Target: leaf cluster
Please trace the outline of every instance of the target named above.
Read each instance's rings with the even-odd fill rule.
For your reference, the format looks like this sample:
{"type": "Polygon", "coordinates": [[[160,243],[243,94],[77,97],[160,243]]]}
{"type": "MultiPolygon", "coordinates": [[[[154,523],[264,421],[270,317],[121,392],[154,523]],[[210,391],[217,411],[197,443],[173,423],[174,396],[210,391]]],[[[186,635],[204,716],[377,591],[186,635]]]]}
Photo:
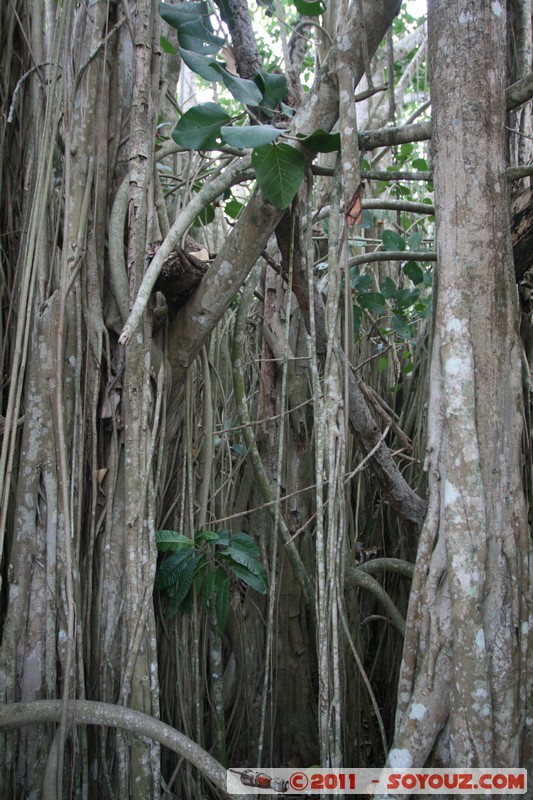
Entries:
{"type": "MultiPolygon", "coordinates": [[[[242,125],[243,113],[232,117],[220,104],[209,102],[195,106],[182,115],[171,134],[177,144],[190,150],[216,150],[225,145],[252,149],[252,160],[257,182],[267,200],[281,209],[288,208],[304,179],[306,160],[301,150],[286,142],[277,142],[288,130],[278,124],[242,125]]],[[[186,2],[176,5],[161,3],[159,7],[160,14],[167,23],[177,30],[180,56],[188,67],[207,81],[222,82],[234,98],[250,110],[256,119],[259,114],[273,120],[274,116],[288,120],[295,112],[283,102],[288,90],[285,76],[276,73],[260,72],[251,80],[231,74],[223,63],[216,60],[215,56],[225,44],[224,40],[214,34],[207,7],[201,2],[186,2]]],[[[335,151],[340,147],[339,135],[319,130],[306,137],[297,137],[310,154],[335,151]]],[[[306,13],[319,14],[324,10],[320,2],[310,3],[305,0],[298,0],[308,9],[306,13]]],[[[167,40],[164,49],[170,48],[167,40]]]]}
{"type": "Polygon", "coordinates": [[[244,532],[233,534],[229,531],[198,531],[193,540],[176,531],[159,529],[156,533],[157,551],[167,554],[156,574],[155,588],[167,592],[170,597],[169,614],[173,617],[178,611],[185,612],[190,610],[195,594],[207,611],[213,603],[220,636],[224,632],[228,612],[231,581],[240,581],[262,594],[266,594],[268,587],[267,573],[260,560],[259,549],[251,536],[244,532]]]}
{"type": "MultiPolygon", "coordinates": [[[[380,315],[390,312],[390,325],[397,336],[406,341],[413,339],[412,327],[415,322],[428,316],[431,310],[431,296],[423,293],[423,289],[432,287],[432,271],[423,269],[417,262],[409,260],[409,250],[419,250],[422,237],[420,233],[414,232],[407,238],[395,230],[385,229],[382,234],[383,251],[405,251],[406,260],[402,267],[402,273],[414,286],[409,288],[399,287],[391,277],[387,276],[380,282],[379,291],[372,290],[372,277],[355,266],[350,269],[350,282],[354,297],[353,313],[355,334],[358,333],[365,310],[380,315]]],[[[387,329],[382,333],[389,333],[387,329]]]]}

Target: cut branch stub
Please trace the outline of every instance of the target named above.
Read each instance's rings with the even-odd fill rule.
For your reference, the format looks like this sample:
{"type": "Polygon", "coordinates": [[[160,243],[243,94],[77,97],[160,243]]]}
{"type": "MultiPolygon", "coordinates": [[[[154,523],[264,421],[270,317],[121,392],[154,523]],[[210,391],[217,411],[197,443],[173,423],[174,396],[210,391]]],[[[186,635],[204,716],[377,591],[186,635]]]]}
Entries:
{"type": "MultiPolygon", "coordinates": [[[[165,260],[153,290],[163,292],[170,310],[175,313],[187,300],[193,293],[208,269],[208,263],[195,256],[191,251],[180,248],[176,248],[165,260]]],[[[147,257],[148,263],[152,260],[161,245],[161,241],[151,244],[147,257]]]]}

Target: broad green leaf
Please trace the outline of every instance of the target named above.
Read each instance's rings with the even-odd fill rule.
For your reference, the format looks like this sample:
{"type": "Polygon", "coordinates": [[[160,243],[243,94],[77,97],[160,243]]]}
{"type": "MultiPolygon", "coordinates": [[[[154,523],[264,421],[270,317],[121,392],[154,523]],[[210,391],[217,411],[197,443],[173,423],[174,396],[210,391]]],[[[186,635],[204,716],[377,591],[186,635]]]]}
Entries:
{"type": "Polygon", "coordinates": [[[216,66],[221,74],[224,84],[234,97],[245,105],[256,106],[260,104],[262,97],[262,93],[256,84],[253,80],[246,79],[231,75],[226,69],[217,64],[216,66]]]}
{"type": "Polygon", "coordinates": [[[227,124],[231,119],[221,107],[214,103],[207,103],[190,108],[179,120],[172,133],[172,137],[177,144],[188,149],[216,149],[221,146],[217,142],[221,127],[227,124]]]}
{"type": "Polygon", "coordinates": [[[363,314],[362,309],[359,305],[354,305],[352,308],[353,324],[354,334],[357,336],[359,332],[363,314]]]}
{"type": "Polygon", "coordinates": [[[298,136],[300,143],[310,151],[316,153],[320,152],[322,153],[333,152],[340,149],[340,133],[329,133],[321,129],[319,129],[307,136],[298,136]]]}
{"type": "Polygon", "coordinates": [[[187,568],[188,563],[194,559],[194,554],[192,550],[188,549],[172,553],[169,557],[167,557],[157,572],[155,580],[155,587],[159,589],[165,589],[174,588],[178,580],[187,568]]]}
{"type": "Polygon", "coordinates": [[[325,4],[319,0],[293,0],[294,5],[299,13],[308,16],[318,16],[325,12],[325,4]]]}
{"type": "Polygon", "coordinates": [[[198,2],[187,2],[176,4],[162,2],[159,6],[159,15],[172,27],[177,29],[185,23],[199,18],[204,15],[204,8],[202,3],[198,2]]]}
{"type": "Polygon", "coordinates": [[[366,292],[358,295],[357,299],[360,306],[371,311],[379,312],[383,311],[385,304],[385,297],[380,292],[366,292]]]}
{"type": "Polygon", "coordinates": [[[217,53],[225,43],[225,40],[217,36],[207,29],[200,18],[183,23],[178,29],[178,41],[181,47],[186,50],[198,53],[209,54],[217,53]]]}
{"type": "Polygon", "coordinates": [[[372,279],[370,275],[366,273],[360,273],[359,268],[357,267],[352,267],[350,270],[350,281],[352,288],[360,292],[365,292],[371,289],[372,283],[372,279]]]}
{"type": "Polygon", "coordinates": [[[215,610],[218,632],[221,637],[224,633],[226,625],[229,604],[230,582],[230,576],[224,573],[222,578],[216,580],[215,610]]]}
{"type": "Polygon", "coordinates": [[[382,373],[386,371],[388,367],[388,358],[383,356],[377,360],[377,364],[378,372],[382,373]]]}
{"type": "Polygon", "coordinates": [[[395,298],[395,305],[396,309],[404,310],[408,308],[414,304],[420,295],[420,290],[417,288],[413,289],[404,289],[398,292],[395,298]]]}
{"type": "Polygon", "coordinates": [[[399,153],[400,158],[404,160],[408,158],[412,154],[415,149],[415,145],[409,142],[401,145],[400,144],[399,153]]]}
{"type": "Polygon", "coordinates": [[[375,221],[374,214],[368,209],[362,209],[362,221],[361,226],[363,229],[367,229],[371,228],[375,226],[375,221]]]}
{"type": "Polygon", "coordinates": [[[282,102],[281,101],[280,106],[281,110],[285,116],[286,116],[290,118],[294,116],[296,112],[295,109],[282,102]]]}
{"type": "Polygon", "coordinates": [[[200,226],[207,225],[213,222],[215,218],[215,211],[213,205],[207,205],[198,215],[193,222],[193,226],[199,227],[200,226]]]}
{"type": "Polygon", "coordinates": [[[169,611],[170,616],[173,616],[184,602],[191,589],[197,570],[199,559],[203,557],[199,555],[189,561],[178,579],[176,589],[171,601],[169,611]]]}
{"type": "Polygon", "coordinates": [[[302,153],[285,143],[262,146],[254,150],[252,154],[252,164],[255,170],[258,183],[267,200],[280,209],[284,209],[288,207],[296,195],[305,175],[305,159],[302,153]]]}
{"type": "Polygon", "coordinates": [[[222,80],[221,72],[222,68],[212,57],[206,56],[184,48],[180,47],[179,51],[182,59],[187,66],[193,71],[209,82],[217,82],[222,80]]]}
{"type": "Polygon", "coordinates": [[[400,234],[393,230],[387,229],[382,232],[383,247],[386,251],[405,250],[406,246],[405,240],[400,234]]]}
{"type": "Polygon", "coordinates": [[[387,276],[382,282],[380,286],[381,292],[386,299],[391,299],[396,295],[397,289],[395,281],[391,278],[387,276]]]}
{"type": "Polygon", "coordinates": [[[214,569],[208,570],[206,575],[205,580],[203,587],[203,595],[204,607],[207,609],[209,605],[209,602],[215,590],[216,586],[216,571],[223,568],[218,566],[214,569]]]}
{"type": "Polygon", "coordinates": [[[225,203],[224,208],[225,213],[232,219],[236,219],[239,215],[244,207],[243,203],[239,202],[237,199],[232,197],[230,200],[225,203]]]}
{"type": "Polygon", "coordinates": [[[167,530],[156,530],[155,533],[157,549],[161,552],[172,550],[172,551],[181,550],[185,548],[191,548],[194,544],[192,540],[177,531],[167,530]]]}
{"type": "Polygon", "coordinates": [[[407,322],[403,316],[397,314],[393,314],[391,319],[392,325],[394,329],[398,335],[405,339],[409,339],[411,335],[411,331],[407,322]]]}
{"type": "Polygon", "coordinates": [[[170,55],[177,55],[177,50],[172,44],[165,36],[161,35],[160,38],[160,45],[163,51],[164,52],[170,55]]]}
{"type": "Polygon", "coordinates": [[[254,81],[258,86],[262,93],[261,108],[274,109],[277,105],[288,93],[288,88],[285,76],[280,74],[261,72],[254,77],[254,81]]]}
{"type": "Polygon", "coordinates": [[[282,132],[280,129],[270,125],[256,125],[252,126],[223,126],[221,129],[221,134],[224,140],[229,144],[236,147],[249,148],[259,147],[270,143],[279,137],[282,132]]]}
{"type": "Polygon", "coordinates": [[[233,535],[229,543],[234,547],[255,557],[260,558],[260,551],[255,541],[251,535],[242,531],[233,535]]]}
{"type": "Polygon", "coordinates": [[[396,189],[400,195],[401,194],[404,197],[410,197],[412,194],[411,190],[409,187],[402,184],[396,184],[396,189]]]}
{"type": "Polygon", "coordinates": [[[408,238],[407,243],[409,250],[417,251],[419,248],[423,239],[423,234],[418,231],[414,231],[408,238]]]}
{"type": "MultiPolygon", "coordinates": [[[[231,561],[244,566],[251,572],[261,577],[265,572],[264,568],[260,562],[254,557],[249,554],[230,545],[230,546],[222,551],[219,555],[226,558],[230,559],[231,561]]],[[[234,563],[231,564],[231,569],[233,569],[234,563]]]]}
{"type": "MultiPolygon", "coordinates": [[[[231,540],[232,532],[228,530],[219,531],[219,540],[218,544],[227,546],[231,540]]],[[[232,427],[232,424],[228,424],[227,427],[232,427]]]]}
{"type": "Polygon", "coordinates": [[[208,542],[219,542],[219,534],[214,531],[208,531],[200,530],[195,535],[195,543],[208,542]]]}
{"type": "Polygon", "coordinates": [[[422,171],[427,171],[430,169],[426,160],[422,158],[417,158],[412,161],[412,167],[417,170],[422,171]]]}
{"type": "Polygon", "coordinates": [[[404,265],[403,270],[409,279],[416,285],[423,283],[424,279],[424,271],[417,263],[413,261],[409,261],[404,265]]]}
{"type": "Polygon", "coordinates": [[[234,19],[231,4],[228,0],[215,0],[221,14],[223,21],[227,23],[230,29],[234,26],[234,19]]]}
{"type": "Polygon", "coordinates": [[[261,594],[266,594],[268,588],[268,584],[266,572],[261,575],[257,575],[257,574],[248,570],[245,566],[238,564],[232,565],[232,570],[236,577],[241,580],[261,594]]]}

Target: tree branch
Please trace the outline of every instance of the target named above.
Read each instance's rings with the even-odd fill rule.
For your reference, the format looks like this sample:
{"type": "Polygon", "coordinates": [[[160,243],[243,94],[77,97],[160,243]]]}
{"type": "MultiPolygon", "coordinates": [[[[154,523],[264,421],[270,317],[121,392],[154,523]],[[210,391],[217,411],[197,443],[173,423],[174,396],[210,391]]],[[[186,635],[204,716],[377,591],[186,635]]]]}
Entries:
{"type": "MultiPolygon", "coordinates": [[[[76,700],[68,703],[68,724],[97,725],[122,729],[151,739],[164,745],[186,759],[198,769],[204,777],[213,782],[227,797],[227,774],[224,767],[199,745],[167,724],[142,712],[126,707],[101,702],[76,700]]],[[[30,725],[60,722],[62,710],[62,700],[43,700],[32,702],[8,704],[0,706],[0,729],[10,729],[30,725]]]]}
{"type": "Polygon", "coordinates": [[[533,72],[529,72],[526,76],[508,87],[506,91],[506,106],[508,111],[513,110],[533,98],[533,72]]]}
{"type": "MultiPolygon", "coordinates": [[[[176,378],[192,362],[216,324],[229,306],[282,216],[283,212],[268,203],[259,191],[255,192],[194,295],[178,314],[170,332],[173,343],[173,369],[177,369],[176,378]]],[[[309,94],[294,118],[292,130],[306,135],[320,128],[329,132],[337,120],[339,100],[336,73],[336,61],[339,43],[331,48],[317,77],[313,91],[309,94]]],[[[365,25],[368,35],[368,51],[373,54],[400,7],[400,0],[366,0],[365,5],[365,25]]],[[[344,30],[337,40],[346,48],[352,64],[355,81],[359,81],[364,73],[364,61],[359,42],[356,4],[352,4],[344,30]]]]}

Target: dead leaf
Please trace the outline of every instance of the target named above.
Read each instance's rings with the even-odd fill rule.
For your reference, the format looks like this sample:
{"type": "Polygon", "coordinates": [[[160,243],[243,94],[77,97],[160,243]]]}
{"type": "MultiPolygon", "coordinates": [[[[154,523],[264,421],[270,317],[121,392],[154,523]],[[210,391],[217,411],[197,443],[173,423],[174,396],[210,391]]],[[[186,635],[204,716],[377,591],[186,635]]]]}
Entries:
{"type": "Polygon", "coordinates": [[[219,51],[219,55],[223,58],[226,63],[226,68],[229,73],[235,76],[238,76],[237,63],[232,50],[228,45],[219,51]]]}
{"type": "Polygon", "coordinates": [[[349,203],[345,212],[345,217],[347,224],[351,226],[361,224],[362,220],[362,198],[364,185],[362,182],[353,195],[349,203]]]}
{"type": "Polygon", "coordinates": [[[210,260],[210,257],[208,252],[205,248],[201,248],[198,250],[189,251],[189,254],[193,256],[201,261],[206,262],[210,260]]]}

